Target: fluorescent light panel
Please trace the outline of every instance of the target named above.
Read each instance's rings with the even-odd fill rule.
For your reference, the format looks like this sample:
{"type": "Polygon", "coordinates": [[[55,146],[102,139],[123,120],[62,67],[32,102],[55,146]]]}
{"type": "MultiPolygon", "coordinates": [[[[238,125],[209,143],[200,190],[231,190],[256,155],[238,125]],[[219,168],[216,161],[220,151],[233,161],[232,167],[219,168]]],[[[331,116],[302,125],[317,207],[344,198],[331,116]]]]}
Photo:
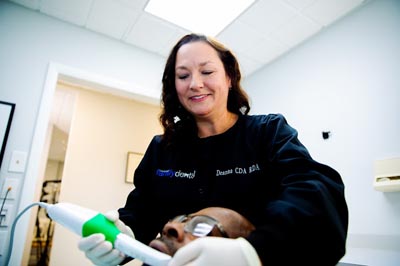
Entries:
{"type": "Polygon", "coordinates": [[[252,4],[256,0],[149,0],[145,10],[147,12],[179,26],[191,32],[200,33],[211,36],[216,36],[239,15],[252,4]]]}

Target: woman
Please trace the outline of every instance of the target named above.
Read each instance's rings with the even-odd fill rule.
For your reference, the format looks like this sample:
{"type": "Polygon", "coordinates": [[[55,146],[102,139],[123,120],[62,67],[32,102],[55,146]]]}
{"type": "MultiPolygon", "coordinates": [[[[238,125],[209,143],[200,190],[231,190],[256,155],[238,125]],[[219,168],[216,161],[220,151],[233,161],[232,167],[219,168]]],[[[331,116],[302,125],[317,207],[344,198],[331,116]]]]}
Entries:
{"type": "MultiPolygon", "coordinates": [[[[241,77],[239,66],[235,57],[230,51],[217,41],[202,35],[190,34],[185,36],[174,46],[167,60],[162,80],[163,84],[162,97],[163,109],[160,120],[164,128],[164,134],[153,138],[140,164],[134,174],[135,189],[129,194],[125,206],[119,210],[119,219],[113,218],[125,230],[132,229],[137,240],[148,244],[160,231],[169,218],[182,213],[190,213],[206,207],[217,206],[232,209],[247,218],[256,228],[244,240],[206,237],[195,240],[177,251],[169,265],[221,265],[221,260],[226,265],[335,265],[344,254],[348,222],[348,212],[344,194],[344,186],[340,176],[335,170],[312,159],[307,150],[297,138],[297,131],[288,125],[284,117],[280,114],[260,115],[248,115],[250,108],[248,97],[240,85],[241,77]]],[[[114,265],[121,263],[124,257],[121,253],[93,240],[97,236],[81,239],[80,245],[87,256],[98,263],[108,265],[106,259],[113,258],[114,265]]]]}

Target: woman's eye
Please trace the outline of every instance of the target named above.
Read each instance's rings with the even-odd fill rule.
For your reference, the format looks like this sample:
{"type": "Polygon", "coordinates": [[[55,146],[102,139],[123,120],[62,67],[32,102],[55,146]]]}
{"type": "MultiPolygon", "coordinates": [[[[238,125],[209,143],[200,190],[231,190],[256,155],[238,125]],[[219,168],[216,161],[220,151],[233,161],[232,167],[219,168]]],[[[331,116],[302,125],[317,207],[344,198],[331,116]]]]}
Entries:
{"type": "Polygon", "coordinates": [[[186,74],[179,74],[181,75],[177,75],[178,79],[185,79],[190,75],[186,74]]]}
{"type": "Polygon", "coordinates": [[[201,72],[205,75],[209,75],[213,73],[213,71],[203,71],[201,72]]]}

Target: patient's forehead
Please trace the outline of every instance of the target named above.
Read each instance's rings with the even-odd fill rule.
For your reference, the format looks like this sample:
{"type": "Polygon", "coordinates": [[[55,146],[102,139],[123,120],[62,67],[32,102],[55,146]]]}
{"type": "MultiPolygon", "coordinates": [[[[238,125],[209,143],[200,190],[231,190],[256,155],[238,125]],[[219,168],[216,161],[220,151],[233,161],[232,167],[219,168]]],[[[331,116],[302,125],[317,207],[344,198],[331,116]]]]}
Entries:
{"type": "Polygon", "coordinates": [[[248,236],[249,233],[255,229],[254,225],[242,215],[235,211],[230,209],[219,207],[208,207],[190,215],[206,215],[211,217],[217,220],[223,227],[226,232],[231,238],[244,237],[248,236]]]}
{"type": "Polygon", "coordinates": [[[233,210],[220,207],[208,207],[190,215],[196,216],[197,215],[206,215],[212,217],[221,222],[228,221],[232,219],[241,219],[242,217],[241,215],[234,211],[233,210]]]}

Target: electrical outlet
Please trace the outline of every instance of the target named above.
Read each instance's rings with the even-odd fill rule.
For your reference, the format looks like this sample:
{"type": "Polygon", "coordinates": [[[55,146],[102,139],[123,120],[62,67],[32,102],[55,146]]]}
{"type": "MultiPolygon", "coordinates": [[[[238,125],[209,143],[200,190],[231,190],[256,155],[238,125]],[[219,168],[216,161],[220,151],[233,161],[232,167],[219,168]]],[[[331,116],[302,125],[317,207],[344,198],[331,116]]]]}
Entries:
{"type": "Polygon", "coordinates": [[[7,194],[7,195],[7,199],[15,199],[16,197],[16,193],[18,188],[19,182],[20,181],[16,179],[12,179],[8,178],[10,179],[5,179],[3,186],[1,191],[0,198],[4,199],[6,195],[7,194]],[[7,193],[7,191],[10,187],[11,189],[11,190],[7,193]]]}
{"type": "Polygon", "coordinates": [[[6,227],[10,225],[11,207],[12,206],[8,204],[4,204],[2,210],[1,208],[0,219],[0,227],[6,227]]]}
{"type": "Polygon", "coordinates": [[[8,171],[10,172],[14,172],[23,173],[25,170],[27,159],[27,152],[19,151],[13,151],[10,162],[8,171]]]}

